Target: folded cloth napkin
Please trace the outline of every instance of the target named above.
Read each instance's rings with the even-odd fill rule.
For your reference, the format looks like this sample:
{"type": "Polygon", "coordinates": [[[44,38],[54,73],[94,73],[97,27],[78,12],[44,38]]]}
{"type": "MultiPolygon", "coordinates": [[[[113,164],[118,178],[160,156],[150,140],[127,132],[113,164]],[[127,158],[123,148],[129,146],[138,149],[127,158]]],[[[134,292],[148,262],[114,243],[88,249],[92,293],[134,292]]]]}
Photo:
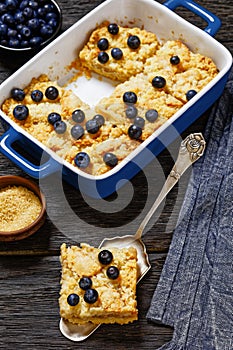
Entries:
{"type": "Polygon", "coordinates": [[[205,153],[201,159],[194,164],[192,174],[180,213],[178,221],[160,279],[153,296],[147,315],[148,320],[165,324],[174,327],[173,339],[159,349],[168,350],[233,350],[233,204],[233,71],[232,69],[223,94],[213,108],[204,133],[207,144],[205,153]]]}

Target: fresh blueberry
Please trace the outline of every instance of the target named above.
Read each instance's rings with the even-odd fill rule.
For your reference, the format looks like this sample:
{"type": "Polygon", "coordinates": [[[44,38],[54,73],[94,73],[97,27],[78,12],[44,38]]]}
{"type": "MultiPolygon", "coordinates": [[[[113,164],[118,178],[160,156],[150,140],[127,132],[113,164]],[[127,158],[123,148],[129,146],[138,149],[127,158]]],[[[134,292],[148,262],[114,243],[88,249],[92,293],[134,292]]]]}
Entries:
{"type": "Polygon", "coordinates": [[[134,124],[130,126],[128,130],[128,134],[131,139],[139,139],[141,137],[142,133],[142,128],[134,124]]]}
{"type": "Polygon", "coordinates": [[[18,88],[13,88],[11,91],[11,96],[14,100],[19,101],[23,101],[23,100],[25,97],[25,93],[22,89],[18,88]]]}
{"type": "Polygon", "coordinates": [[[84,301],[89,304],[94,304],[98,299],[98,292],[94,289],[89,289],[85,291],[84,296],[84,301]]]}
{"type": "Polygon", "coordinates": [[[25,20],[25,19],[22,12],[20,11],[18,12],[16,12],[14,16],[15,22],[20,24],[24,22],[25,20]]]}
{"type": "Polygon", "coordinates": [[[20,46],[21,48],[25,48],[29,47],[29,42],[28,41],[24,39],[25,40],[21,40],[20,46]]]}
{"type": "Polygon", "coordinates": [[[48,12],[45,17],[46,22],[50,21],[52,19],[57,19],[57,14],[54,12],[48,12]]]}
{"type": "Polygon", "coordinates": [[[39,17],[44,18],[46,15],[46,9],[45,11],[44,7],[40,7],[39,9],[38,7],[37,13],[39,17]]]}
{"type": "Polygon", "coordinates": [[[16,38],[10,38],[8,42],[8,46],[11,48],[18,48],[20,45],[20,43],[18,39],[16,38]]]}
{"type": "Polygon", "coordinates": [[[108,29],[109,33],[113,35],[117,35],[119,31],[119,27],[118,26],[116,23],[112,23],[108,25],[108,29]]]}
{"type": "Polygon", "coordinates": [[[189,90],[188,92],[187,90],[186,97],[187,101],[191,100],[197,93],[197,91],[193,90],[189,90]]]}
{"type": "Polygon", "coordinates": [[[0,15],[4,14],[7,10],[6,5],[4,3],[0,3],[0,15]]]}
{"type": "Polygon", "coordinates": [[[55,8],[53,4],[51,3],[45,3],[44,8],[46,12],[47,13],[55,11],[55,8]]]}
{"type": "Polygon", "coordinates": [[[80,168],[85,168],[89,165],[90,161],[90,159],[89,155],[85,152],[80,152],[78,153],[77,153],[74,159],[74,163],[80,168]]]}
{"type": "Polygon", "coordinates": [[[25,7],[23,10],[23,14],[26,19],[29,19],[33,17],[33,9],[29,7],[25,7]]]}
{"type": "Polygon", "coordinates": [[[67,299],[67,303],[71,306],[76,306],[79,302],[80,299],[78,295],[74,293],[73,293],[69,295],[68,295],[67,299]]]}
{"type": "Polygon", "coordinates": [[[76,109],[78,110],[73,111],[72,116],[72,120],[77,123],[81,123],[83,122],[85,118],[85,113],[80,109],[76,109]]]}
{"type": "Polygon", "coordinates": [[[139,128],[143,128],[145,124],[145,119],[139,116],[138,116],[134,119],[134,123],[135,125],[141,127],[139,128]]]}
{"type": "Polygon", "coordinates": [[[67,126],[65,122],[61,120],[54,123],[54,129],[57,134],[64,134],[66,132],[67,126]]]}
{"type": "Polygon", "coordinates": [[[99,51],[98,57],[98,61],[103,64],[107,63],[109,59],[109,56],[106,52],[102,51],[100,53],[99,51]]]}
{"type": "Polygon", "coordinates": [[[50,100],[54,100],[58,97],[59,93],[59,92],[57,88],[53,86],[49,86],[46,90],[45,92],[45,96],[50,100]]]}
{"type": "Polygon", "coordinates": [[[130,91],[128,91],[124,93],[123,96],[123,101],[127,104],[135,104],[137,101],[137,96],[134,92],[130,91]]]}
{"type": "Polygon", "coordinates": [[[164,79],[162,76],[155,76],[152,81],[152,83],[153,87],[160,88],[161,88],[165,87],[166,83],[165,77],[164,79]]]}
{"type": "Polygon", "coordinates": [[[112,57],[116,60],[120,60],[123,56],[123,53],[121,49],[119,48],[113,48],[111,51],[111,53],[112,57]]]}
{"type": "Polygon", "coordinates": [[[118,161],[118,159],[116,155],[110,152],[106,153],[105,153],[103,157],[103,159],[106,165],[110,166],[111,167],[115,167],[117,165],[118,161]]]}
{"type": "Polygon", "coordinates": [[[103,51],[107,50],[109,46],[109,43],[107,39],[106,38],[102,38],[98,41],[97,45],[100,50],[103,51]]]}
{"type": "Polygon", "coordinates": [[[136,107],[134,105],[131,105],[127,106],[127,107],[125,111],[126,117],[130,119],[134,119],[137,115],[138,111],[136,107]]]}
{"type": "Polygon", "coordinates": [[[8,11],[14,11],[17,7],[17,1],[13,0],[5,0],[5,4],[8,11]]]}
{"type": "Polygon", "coordinates": [[[22,0],[19,5],[19,9],[22,10],[28,6],[28,2],[30,1],[26,0],[22,0]]]}
{"type": "Polygon", "coordinates": [[[42,37],[39,36],[36,36],[32,37],[29,41],[29,45],[33,47],[37,47],[43,42],[42,37]]]}
{"type": "Polygon", "coordinates": [[[29,113],[28,107],[24,105],[19,105],[15,106],[15,107],[13,111],[13,114],[16,119],[21,121],[26,119],[28,117],[29,113]]]}
{"type": "Polygon", "coordinates": [[[157,110],[153,109],[149,109],[151,110],[148,110],[145,114],[146,119],[150,122],[154,122],[158,117],[158,113],[157,110]]]}
{"type": "Polygon", "coordinates": [[[170,63],[173,65],[178,65],[180,63],[180,59],[179,56],[175,55],[170,58],[170,63]]]}
{"type": "Polygon", "coordinates": [[[50,27],[55,28],[57,28],[58,24],[58,22],[55,18],[51,18],[47,23],[50,27]]]}
{"type": "Polygon", "coordinates": [[[17,37],[17,33],[18,34],[16,29],[11,28],[9,27],[7,31],[7,36],[10,37],[15,37],[13,38],[17,37]]]}
{"type": "Polygon", "coordinates": [[[84,290],[90,289],[92,285],[92,281],[91,278],[87,277],[82,277],[79,281],[79,287],[84,290]]]}
{"type": "Polygon", "coordinates": [[[101,264],[106,265],[110,264],[113,259],[113,255],[109,250],[105,249],[103,250],[101,250],[98,255],[98,259],[101,264]]]}
{"type": "Polygon", "coordinates": [[[16,38],[18,33],[17,34],[17,30],[10,28],[8,28],[7,35],[8,37],[12,38],[16,38]]]}
{"type": "Polygon", "coordinates": [[[38,7],[38,3],[35,1],[29,1],[28,6],[33,9],[36,10],[38,7]]]}
{"type": "Polygon", "coordinates": [[[39,102],[43,99],[43,95],[42,91],[38,90],[33,90],[31,93],[31,97],[33,101],[38,102],[39,102]]]}
{"type": "Polygon", "coordinates": [[[53,112],[49,114],[47,120],[48,118],[48,122],[52,125],[53,125],[57,122],[61,121],[61,115],[59,113],[53,112]]]}
{"type": "Polygon", "coordinates": [[[109,268],[108,266],[107,272],[106,272],[109,279],[113,279],[114,280],[118,278],[119,274],[119,269],[115,266],[110,266],[109,268]]]}
{"type": "Polygon", "coordinates": [[[45,37],[49,37],[53,34],[53,30],[54,31],[52,27],[46,24],[42,26],[40,30],[40,32],[41,36],[45,37]]]}
{"type": "Polygon", "coordinates": [[[2,36],[3,37],[7,35],[8,27],[7,25],[3,23],[4,24],[0,24],[0,38],[2,36]]]}
{"type": "Polygon", "coordinates": [[[137,49],[140,45],[141,43],[139,37],[135,35],[130,35],[127,40],[127,45],[132,49],[137,49]]]}
{"type": "Polygon", "coordinates": [[[16,25],[16,28],[19,33],[20,33],[20,32],[22,29],[24,25],[21,23],[20,23],[16,25]]]}
{"type": "Polygon", "coordinates": [[[96,120],[92,119],[90,121],[89,119],[86,123],[86,129],[88,133],[92,134],[96,134],[99,130],[100,127],[99,126],[98,122],[96,120]]]}
{"type": "Polygon", "coordinates": [[[8,46],[8,41],[5,39],[1,39],[0,42],[1,45],[4,46],[8,46]]]}
{"type": "Polygon", "coordinates": [[[29,27],[27,26],[23,26],[20,32],[20,33],[23,37],[28,38],[31,36],[31,31],[29,27]]]}
{"type": "Polygon", "coordinates": [[[94,120],[96,121],[99,126],[100,127],[104,125],[105,121],[104,117],[102,115],[98,114],[94,116],[93,119],[94,120]]]}
{"type": "Polygon", "coordinates": [[[74,125],[71,129],[71,136],[75,139],[77,140],[81,138],[84,134],[84,130],[82,126],[79,124],[74,125]]]}
{"type": "Polygon", "coordinates": [[[40,27],[40,23],[38,19],[36,18],[31,18],[33,19],[29,19],[28,24],[29,29],[34,30],[32,31],[37,31],[40,27]]]}
{"type": "Polygon", "coordinates": [[[46,25],[46,21],[44,19],[40,18],[39,19],[40,26],[46,25]]]}
{"type": "Polygon", "coordinates": [[[14,25],[14,19],[13,15],[10,14],[10,13],[6,13],[2,15],[2,22],[6,24],[11,26],[14,25]]]}

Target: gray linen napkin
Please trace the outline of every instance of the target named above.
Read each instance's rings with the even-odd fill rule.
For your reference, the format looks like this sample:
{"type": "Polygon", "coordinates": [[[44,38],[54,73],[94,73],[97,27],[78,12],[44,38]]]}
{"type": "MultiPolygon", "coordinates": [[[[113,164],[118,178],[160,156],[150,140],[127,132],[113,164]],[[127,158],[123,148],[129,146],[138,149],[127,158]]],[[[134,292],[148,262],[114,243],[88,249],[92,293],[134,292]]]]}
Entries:
{"type": "Polygon", "coordinates": [[[172,341],[159,348],[165,350],[233,350],[233,204],[233,71],[232,69],[223,94],[214,107],[208,122],[204,135],[207,142],[207,147],[204,155],[193,167],[192,175],[187,190],[165,264],[159,281],[154,293],[147,315],[148,320],[165,324],[175,327],[172,341]]]}

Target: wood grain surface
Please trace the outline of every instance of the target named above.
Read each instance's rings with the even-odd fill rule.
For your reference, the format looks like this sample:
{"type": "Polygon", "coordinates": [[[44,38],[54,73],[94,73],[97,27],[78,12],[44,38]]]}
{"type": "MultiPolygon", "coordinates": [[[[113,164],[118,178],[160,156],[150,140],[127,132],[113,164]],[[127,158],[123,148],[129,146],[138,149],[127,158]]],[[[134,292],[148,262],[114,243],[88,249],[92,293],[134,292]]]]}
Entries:
{"type": "MultiPolygon", "coordinates": [[[[63,182],[63,196],[57,189],[57,179],[40,183],[47,200],[47,217],[44,225],[36,234],[22,241],[8,243],[0,242],[0,349],[65,349],[100,350],[104,348],[113,350],[134,349],[146,350],[159,348],[172,338],[173,330],[167,326],[150,323],[146,320],[146,314],[164,264],[182,203],[191,171],[174,187],[151,221],[149,229],[143,239],[147,247],[152,268],[137,287],[139,314],[139,320],[129,325],[103,325],[83,343],[73,343],[62,336],[58,328],[59,318],[58,302],[60,273],[59,250],[62,242],[75,244],[84,241],[97,246],[105,236],[113,236],[119,233],[134,233],[159,191],[174,162],[181,139],[192,132],[198,132],[204,129],[210,110],[208,110],[175,141],[127,185],[105,200],[95,200],[82,196],[78,190],[63,182]]],[[[215,14],[221,19],[222,25],[215,38],[233,53],[233,0],[223,1],[199,0],[199,4],[215,14]]],[[[102,2],[98,0],[57,0],[62,9],[63,19],[62,32],[102,2]]],[[[0,153],[0,175],[17,175],[29,178],[26,174],[0,153]]],[[[17,61],[4,62],[0,58],[0,84],[19,67],[17,61]]],[[[187,20],[202,28],[206,25],[199,17],[182,8],[178,8],[177,12],[187,20]]],[[[0,127],[0,135],[4,132],[0,127]]]]}

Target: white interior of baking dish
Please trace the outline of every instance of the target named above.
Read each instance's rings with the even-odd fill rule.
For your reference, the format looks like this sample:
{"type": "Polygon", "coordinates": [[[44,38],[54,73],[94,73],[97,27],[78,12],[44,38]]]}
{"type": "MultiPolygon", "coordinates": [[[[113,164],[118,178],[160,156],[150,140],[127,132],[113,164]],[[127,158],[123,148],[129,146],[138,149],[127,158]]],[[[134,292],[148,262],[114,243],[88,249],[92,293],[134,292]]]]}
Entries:
{"type": "MultiPolygon", "coordinates": [[[[108,20],[111,22],[116,22],[121,25],[136,26],[154,32],[161,42],[168,40],[175,39],[179,39],[185,43],[189,48],[195,52],[199,52],[212,58],[219,69],[219,74],[199,93],[162,126],[123,161],[114,168],[105,174],[96,177],[79,171],[78,169],[58,157],[51,151],[46,149],[55,159],[64,164],[72,170],[89,178],[104,178],[117,171],[144,148],[151,140],[155,138],[188,108],[193,104],[224,76],[231,66],[232,58],[228,50],[205,32],[191,24],[166,7],[152,0],[107,0],[80,20],[56,39],[17,71],[0,86],[0,104],[9,96],[11,88],[17,86],[22,88],[28,84],[33,77],[37,77],[43,73],[47,74],[52,79],[57,79],[62,86],[74,73],[67,68],[70,64],[77,56],[79,51],[84,45],[93,29],[104,20],[108,20]]],[[[91,105],[95,104],[99,99],[110,94],[116,85],[107,79],[100,80],[94,76],[91,80],[87,81],[83,76],[70,86],[78,93],[79,97],[91,105]]],[[[45,150],[43,145],[16,124],[1,112],[5,120],[11,124],[16,130],[25,135],[31,140],[45,150]]]]}

